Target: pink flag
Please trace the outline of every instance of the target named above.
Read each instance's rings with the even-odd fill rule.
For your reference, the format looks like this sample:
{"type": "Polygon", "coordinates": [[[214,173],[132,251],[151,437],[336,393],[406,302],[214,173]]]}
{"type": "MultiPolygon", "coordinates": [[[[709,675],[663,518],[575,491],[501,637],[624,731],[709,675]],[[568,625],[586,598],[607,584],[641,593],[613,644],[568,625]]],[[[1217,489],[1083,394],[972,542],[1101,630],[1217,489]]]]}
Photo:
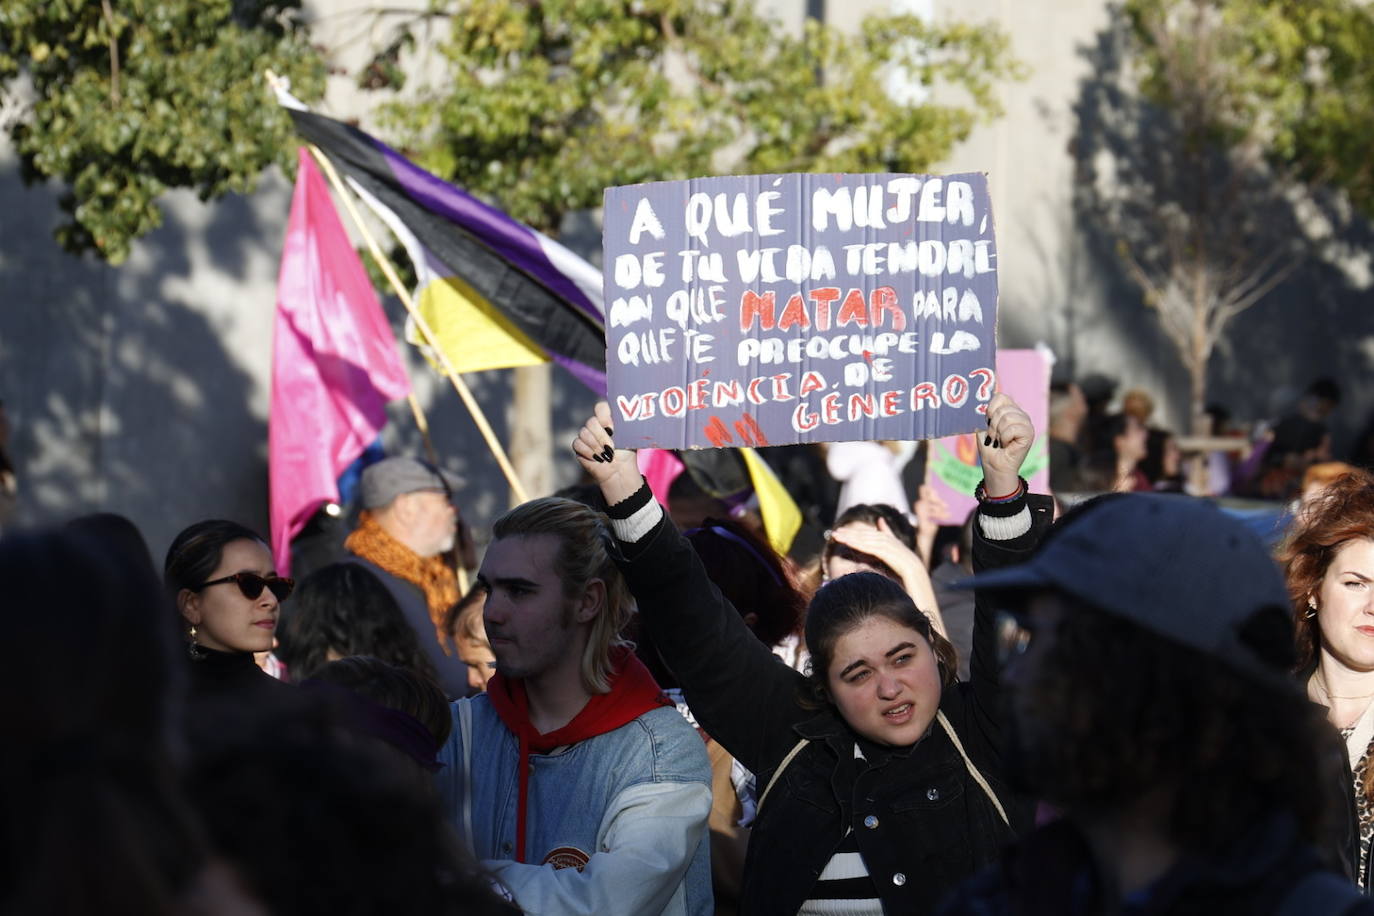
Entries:
{"type": "Polygon", "coordinates": [[[648,483],[654,496],[662,505],[667,506],[669,501],[668,495],[671,485],[685,469],[683,462],[670,450],[653,448],[640,448],[636,453],[638,467],[648,483]]]}
{"type": "Polygon", "coordinates": [[[291,540],[324,502],[338,499],[337,478],[378,435],[386,421],[385,403],[405,396],[411,389],[393,335],[368,276],[339,219],[325,183],[307,150],[299,149],[298,172],[280,268],[274,342],[269,429],[270,516],[272,548],[279,573],[289,572],[291,540]]]}

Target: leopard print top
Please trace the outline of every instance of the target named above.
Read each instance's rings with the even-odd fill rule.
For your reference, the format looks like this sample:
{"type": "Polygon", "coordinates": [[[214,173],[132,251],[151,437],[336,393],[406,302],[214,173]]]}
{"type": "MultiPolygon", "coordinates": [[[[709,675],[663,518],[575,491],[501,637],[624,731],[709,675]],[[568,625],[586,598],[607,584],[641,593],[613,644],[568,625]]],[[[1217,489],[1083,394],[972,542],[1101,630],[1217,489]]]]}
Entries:
{"type": "MultiPolygon", "coordinates": [[[[1362,852],[1368,848],[1371,837],[1374,837],[1374,806],[1363,790],[1365,775],[1370,762],[1370,752],[1367,748],[1365,753],[1353,770],[1354,790],[1359,827],[1360,845],[1358,886],[1364,887],[1368,863],[1362,852]]],[[[1346,739],[1353,733],[1355,725],[1341,730],[1342,739],[1346,739]]]]}

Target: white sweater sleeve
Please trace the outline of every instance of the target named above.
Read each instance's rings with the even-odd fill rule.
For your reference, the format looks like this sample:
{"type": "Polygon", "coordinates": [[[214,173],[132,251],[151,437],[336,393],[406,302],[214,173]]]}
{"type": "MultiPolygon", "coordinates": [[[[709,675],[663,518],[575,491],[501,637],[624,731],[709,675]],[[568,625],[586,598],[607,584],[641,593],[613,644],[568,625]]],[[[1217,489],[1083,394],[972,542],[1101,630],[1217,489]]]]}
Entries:
{"type": "Polygon", "coordinates": [[[617,795],[600,826],[598,847],[582,870],[488,859],[484,864],[506,885],[523,911],[530,916],[601,916],[617,913],[652,914],[682,914],[686,912],[681,885],[700,843],[704,842],[711,803],[710,786],[695,782],[660,782],[633,785],[617,795]]]}

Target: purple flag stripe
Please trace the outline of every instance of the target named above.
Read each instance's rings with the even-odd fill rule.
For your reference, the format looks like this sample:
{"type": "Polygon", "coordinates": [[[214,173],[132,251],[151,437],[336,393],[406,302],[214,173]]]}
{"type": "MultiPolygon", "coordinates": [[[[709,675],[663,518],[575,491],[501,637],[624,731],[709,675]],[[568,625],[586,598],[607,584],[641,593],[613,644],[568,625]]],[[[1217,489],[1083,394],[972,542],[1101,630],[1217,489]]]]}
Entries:
{"type": "Polygon", "coordinates": [[[483,240],[488,246],[556,294],[578,307],[599,324],[604,324],[601,309],[589,301],[583,291],[549,261],[533,231],[517,221],[421,168],[373,137],[372,141],[381,151],[388,165],[405,191],[425,207],[450,219],[483,240]]]}

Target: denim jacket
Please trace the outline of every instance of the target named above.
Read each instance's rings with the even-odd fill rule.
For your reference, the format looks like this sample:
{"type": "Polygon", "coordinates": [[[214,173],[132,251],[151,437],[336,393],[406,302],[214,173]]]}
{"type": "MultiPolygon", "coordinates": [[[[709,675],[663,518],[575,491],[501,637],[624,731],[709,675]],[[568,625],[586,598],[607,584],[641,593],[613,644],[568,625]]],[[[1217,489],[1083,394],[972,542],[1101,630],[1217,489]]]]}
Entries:
{"type": "Polygon", "coordinates": [[[439,757],[446,765],[436,776],[445,813],[463,835],[464,758],[460,705],[468,702],[471,715],[471,841],[476,857],[502,881],[526,914],[568,915],[659,914],[705,916],[713,911],[706,823],[711,803],[711,772],[702,739],[672,706],[653,709],[624,726],[548,754],[530,756],[527,863],[513,862],[516,833],[519,749],[515,738],[501,721],[486,695],[453,703],[453,730],[439,757]]]}
{"type": "MultiPolygon", "coordinates": [[[[971,681],[945,687],[940,706],[971,759],[1001,801],[1011,821],[1009,828],[969,772],[960,753],[937,726],[906,753],[896,753],[850,780],[840,762],[853,754],[855,735],[834,710],[808,711],[797,703],[802,676],[780,661],[756,639],[710,581],[691,547],[664,516],[641,534],[649,519],[633,508],[634,516],[615,523],[625,559],[622,565],[645,624],[704,730],[767,784],[785,756],[803,737],[810,741],[782,772],[755,823],[746,860],[740,913],[796,914],[844,833],[851,828],[886,913],[931,913],[943,895],[979,868],[995,861],[1001,846],[1030,825],[1031,804],[1016,797],[1002,779],[1001,730],[993,609],[977,600],[971,681]]],[[[975,532],[974,568],[1005,565],[1025,560],[1050,524],[1049,498],[1031,496],[998,509],[1006,514],[1030,511],[1030,530],[1008,541],[991,541],[975,532]]]]}

